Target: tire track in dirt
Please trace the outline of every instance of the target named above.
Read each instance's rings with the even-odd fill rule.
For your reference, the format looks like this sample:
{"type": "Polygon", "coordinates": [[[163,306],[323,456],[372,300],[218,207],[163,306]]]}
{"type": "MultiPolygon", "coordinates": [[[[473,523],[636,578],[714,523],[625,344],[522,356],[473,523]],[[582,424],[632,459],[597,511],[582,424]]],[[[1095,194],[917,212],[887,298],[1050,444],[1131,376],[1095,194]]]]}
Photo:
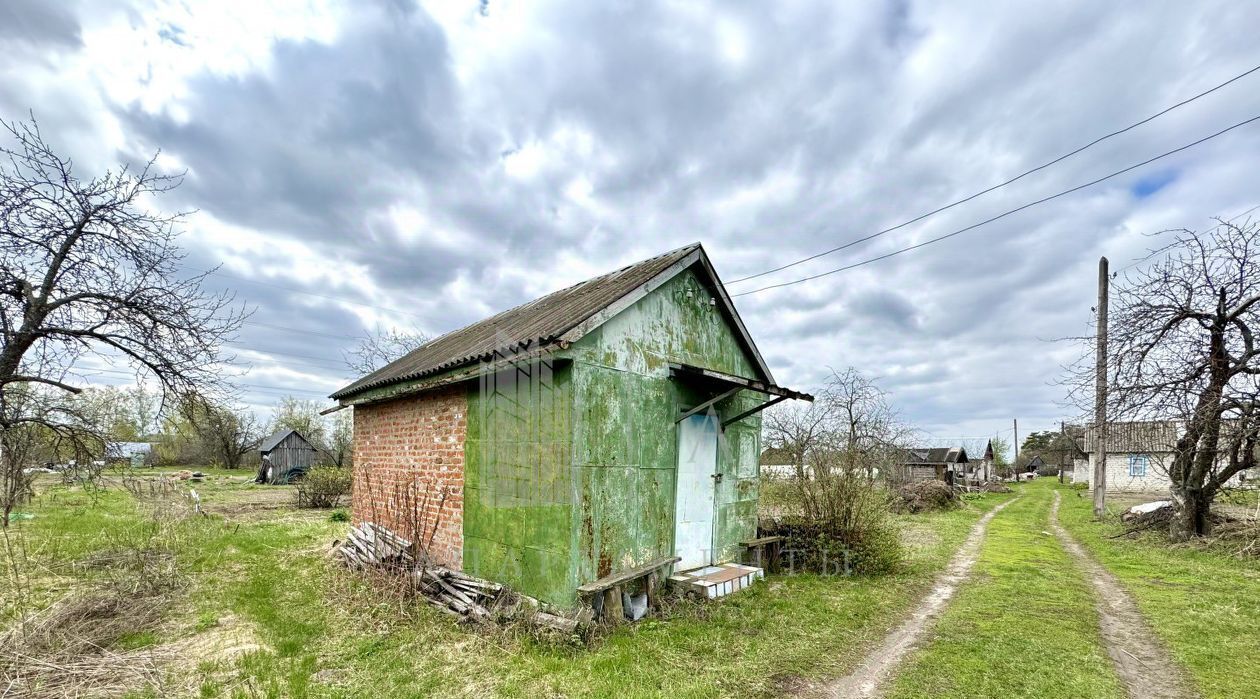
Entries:
{"type": "Polygon", "coordinates": [[[1060,494],[1056,490],[1050,514],[1050,526],[1064,547],[1086,575],[1094,588],[1102,638],[1118,675],[1130,697],[1134,699],[1190,699],[1198,696],[1166,649],[1146,622],[1133,600],[1111,573],[1088,554],[1085,550],[1059,523],[1060,494]]]}
{"type": "Polygon", "coordinates": [[[1001,510],[1023,496],[1017,496],[993,508],[974,525],[967,538],[951,560],[945,572],[936,581],[932,589],[915,610],[901,625],[887,635],[881,644],[868,655],[853,673],[826,686],[822,692],[823,696],[849,699],[879,696],[885,683],[894,669],[905,657],[914,645],[935,622],[959,587],[969,576],[970,571],[976,562],[990,522],[1001,510]]]}

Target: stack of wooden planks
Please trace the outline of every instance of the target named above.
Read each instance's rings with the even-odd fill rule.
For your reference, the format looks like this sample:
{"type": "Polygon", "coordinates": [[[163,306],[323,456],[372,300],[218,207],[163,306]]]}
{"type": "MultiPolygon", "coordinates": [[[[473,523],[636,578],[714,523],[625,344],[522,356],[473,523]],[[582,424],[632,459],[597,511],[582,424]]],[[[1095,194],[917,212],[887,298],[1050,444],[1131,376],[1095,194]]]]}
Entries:
{"type": "Polygon", "coordinates": [[[399,536],[388,529],[366,521],[358,527],[351,528],[346,542],[338,551],[350,567],[357,569],[372,567],[394,567],[413,568],[416,562],[412,550],[413,543],[399,536]]]}
{"type": "Polygon", "coordinates": [[[372,523],[364,523],[358,527],[352,527],[345,543],[336,551],[352,569],[387,568],[407,572],[413,585],[425,598],[428,603],[453,616],[473,621],[524,619],[535,626],[553,629],[566,634],[574,634],[581,624],[590,622],[590,614],[571,615],[546,608],[539,600],[517,594],[501,585],[458,571],[429,562],[422,549],[386,528],[372,523]]]}
{"type": "Polygon", "coordinates": [[[415,569],[411,574],[417,586],[425,595],[430,604],[462,616],[469,616],[480,619],[490,618],[490,609],[498,599],[503,589],[501,585],[476,578],[467,574],[439,566],[423,566],[415,569]]]}

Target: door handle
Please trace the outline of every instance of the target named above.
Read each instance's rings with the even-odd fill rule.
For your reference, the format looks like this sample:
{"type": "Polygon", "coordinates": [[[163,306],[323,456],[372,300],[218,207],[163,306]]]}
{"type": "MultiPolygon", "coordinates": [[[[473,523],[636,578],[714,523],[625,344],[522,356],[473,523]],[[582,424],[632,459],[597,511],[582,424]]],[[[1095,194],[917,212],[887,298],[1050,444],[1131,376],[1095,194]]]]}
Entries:
{"type": "Polygon", "coordinates": [[[723,474],[719,472],[711,475],[710,477],[714,480],[715,484],[720,484],[723,479],[723,474]]]}

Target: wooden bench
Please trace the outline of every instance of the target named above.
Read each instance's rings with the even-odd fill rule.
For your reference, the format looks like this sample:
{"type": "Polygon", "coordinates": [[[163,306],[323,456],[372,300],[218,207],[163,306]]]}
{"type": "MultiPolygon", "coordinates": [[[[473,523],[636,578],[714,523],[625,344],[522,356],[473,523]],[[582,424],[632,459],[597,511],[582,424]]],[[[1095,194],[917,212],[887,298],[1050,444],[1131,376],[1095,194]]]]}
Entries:
{"type": "Polygon", "coordinates": [[[624,615],[622,592],[623,587],[644,577],[648,578],[646,585],[649,609],[653,606],[653,598],[657,584],[657,571],[682,559],[676,556],[668,556],[655,559],[639,566],[611,574],[592,582],[581,585],[576,589],[580,598],[590,598],[592,603],[597,595],[603,595],[603,603],[600,618],[609,623],[615,624],[620,622],[624,615]]]}
{"type": "Polygon", "coordinates": [[[760,568],[767,569],[777,566],[784,536],[767,536],[740,542],[750,556],[750,564],[760,568]]]}

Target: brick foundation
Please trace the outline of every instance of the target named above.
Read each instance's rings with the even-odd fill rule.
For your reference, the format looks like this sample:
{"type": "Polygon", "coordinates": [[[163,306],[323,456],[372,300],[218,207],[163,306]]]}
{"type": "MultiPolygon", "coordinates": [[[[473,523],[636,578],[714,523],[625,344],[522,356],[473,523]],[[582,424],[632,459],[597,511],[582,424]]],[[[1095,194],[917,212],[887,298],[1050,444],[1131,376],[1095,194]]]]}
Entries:
{"type": "Polygon", "coordinates": [[[354,522],[370,521],[383,525],[411,539],[433,537],[429,552],[434,561],[459,569],[462,565],[462,524],[467,401],[465,391],[457,387],[374,405],[354,407],[354,480],[352,500],[354,522]],[[440,491],[444,486],[447,494],[439,508],[440,491]]]}

